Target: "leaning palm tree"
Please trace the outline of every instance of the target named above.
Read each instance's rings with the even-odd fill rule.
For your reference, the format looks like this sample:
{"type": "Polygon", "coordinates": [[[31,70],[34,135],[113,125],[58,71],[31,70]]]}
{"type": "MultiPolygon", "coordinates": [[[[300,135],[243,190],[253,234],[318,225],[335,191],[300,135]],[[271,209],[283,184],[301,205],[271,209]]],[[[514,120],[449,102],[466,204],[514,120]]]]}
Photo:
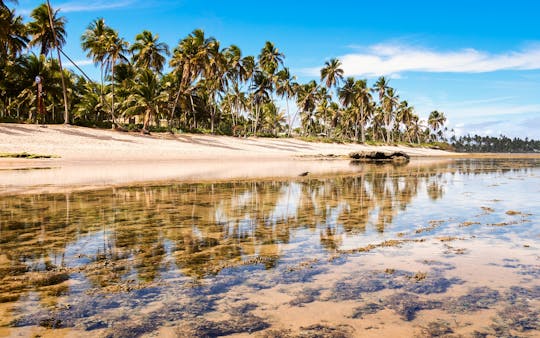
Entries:
{"type": "Polygon", "coordinates": [[[158,42],[159,35],[153,35],[148,29],[135,36],[135,43],[131,46],[130,50],[133,54],[133,60],[136,67],[149,68],[161,74],[161,72],[165,63],[165,57],[170,55],[169,49],[167,44],[163,42],[158,42]]]}

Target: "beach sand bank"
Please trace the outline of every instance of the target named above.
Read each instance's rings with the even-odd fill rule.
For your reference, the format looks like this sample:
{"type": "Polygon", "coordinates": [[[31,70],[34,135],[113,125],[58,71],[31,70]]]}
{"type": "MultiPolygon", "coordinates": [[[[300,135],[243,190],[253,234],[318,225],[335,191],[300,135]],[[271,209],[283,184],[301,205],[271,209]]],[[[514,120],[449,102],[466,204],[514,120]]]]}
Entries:
{"type": "Polygon", "coordinates": [[[435,149],[347,144],[308,142],[290,138],[242,138],[223,136],[157,133],[151,135],[60,125],[46,125],[0,124],[0,153],[27,153],[59,156],[51,159],[22,159],[0,158],[0,193],[14,193],[63,190],[74,187],[91,187],[171,180],[195,182],[213,180],[244,179],[263,177],[294,177],[306,172],[315,175],[356,172],[359,168],[350,164],[346,157],[351,151],[403,151],[412,156],[442,159],[456,154],[435,149]]]}

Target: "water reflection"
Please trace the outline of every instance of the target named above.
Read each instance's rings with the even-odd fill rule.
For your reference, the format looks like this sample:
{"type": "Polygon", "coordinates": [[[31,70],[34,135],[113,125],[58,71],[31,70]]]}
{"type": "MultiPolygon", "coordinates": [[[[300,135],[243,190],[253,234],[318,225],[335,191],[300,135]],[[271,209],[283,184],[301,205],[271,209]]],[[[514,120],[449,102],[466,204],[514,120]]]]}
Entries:
{"type": "MultiPolygon", "coordinates": [[[[362,165],[356,175],[280,181],[260,181],[125,187],[72,193],[7,196],[0,198],[0,302],[11,306],[0,308],[0,314],[6,310],[2,325],[25,325],[25,321],[16,321],[27,313],[29,304],[36,304],[47,309],[61,307],[61,297],[91,294],[97,292],[113,293],[143,290],[162,281],[177,281],[182,285],[217,275],[233,268],[255,267],[281,275],[280,265],[301,266],[306,260],[332,257],[338,253],[395,238],[416,239],[429,234],[462,235],[464,227],[438,228],[443,222],[418,229],[438,216],[466,221],[474,215],[466,210],[462,215],[453,209],[460,204],[444,194],[465,182],[475,182],[473,193],[481,193],[486,180],[494,182],[509,174],[512,179],[530,179],[537,175],[539,162],[535,160],[459,160],[454,162],[423,165],[362,165]]],[[[485,215],[485,222],[505,221],[511,215],[485,215]]],[[[47,327],[65,326],[65,318],[63,324],[48,321],[39,325],[47,327]]],[[[161,289],[157,293],[163,296],[169,289],[161,289]]],[[[506,230],[497,230],[502,237],[506,230]]],[[[453,196],[456,201],[464,196],[453,196]]]]}

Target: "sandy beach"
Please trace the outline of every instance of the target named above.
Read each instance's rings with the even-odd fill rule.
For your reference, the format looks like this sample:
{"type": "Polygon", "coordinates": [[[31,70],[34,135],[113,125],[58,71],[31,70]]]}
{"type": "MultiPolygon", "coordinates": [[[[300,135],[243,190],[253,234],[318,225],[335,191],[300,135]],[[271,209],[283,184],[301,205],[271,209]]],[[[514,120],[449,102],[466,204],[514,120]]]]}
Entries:
{"type": "Polygon", "coordinates": [[[352,151],[403,151],[415,157],[443,158],[454,154],[446,151],[422,148],[307,142],[290,138],[273,139],[267,138],[239,138],[235,137],[187,134],[173,135],[166,133],[148,135],[61,125],[46,125],[0,124],[0,153],[27,153],[59,156],[51,159],[22,159],[0,158],[0,193],[48,191],[78,187],[88,187],[141,182],[172,180],[195,182],[209,180],[241,179],[259,177],[294,177],[304,172],[312,174],[327,174],[344,173],[359,170],[343,158],[352,151]]]}

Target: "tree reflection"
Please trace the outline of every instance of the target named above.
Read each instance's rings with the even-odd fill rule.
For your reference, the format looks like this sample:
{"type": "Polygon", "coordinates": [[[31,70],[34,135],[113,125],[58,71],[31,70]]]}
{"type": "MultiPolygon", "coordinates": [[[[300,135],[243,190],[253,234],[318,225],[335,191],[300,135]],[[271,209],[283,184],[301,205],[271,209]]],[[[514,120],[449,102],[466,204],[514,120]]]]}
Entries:
{"type": "MultiPolygon", "coordinates": [[[[436,201],[444,196],[445,175],[499,172],[516,163],[484,162],[463,160],[453,164],[439,164],[428,166],[365,166],[359,175],[323,178],[306,178],[301,180],[233,182],[208,184],[178,184],[155,186],[135,186],[62,194],[23,195],[3,197],[0,202],[0,301],[13,301],[30,291],[42,292],[42,297],[67,291],[65,285],[50,284],[37,286],[28,281],[28,274],[68,269],[72,273],[77,273],[93,287],[108,287],[129,279],[147,283],[162,278],[165,272],[176,271],[183,276],[198,278],[219,272],[222,268],[250,262],[264,264],[265,268],[274,268],[282,254],[283,246],[294,241],[295,237],[307,232],[317,235],[319,250],[334,251],[339,249],[345,236],[361,235],[371,228],[383,234],[399,212],[405,210],[421,193],[436,201]]],[[[517,170],[529,170],[525,164],[517,170]]]]}

